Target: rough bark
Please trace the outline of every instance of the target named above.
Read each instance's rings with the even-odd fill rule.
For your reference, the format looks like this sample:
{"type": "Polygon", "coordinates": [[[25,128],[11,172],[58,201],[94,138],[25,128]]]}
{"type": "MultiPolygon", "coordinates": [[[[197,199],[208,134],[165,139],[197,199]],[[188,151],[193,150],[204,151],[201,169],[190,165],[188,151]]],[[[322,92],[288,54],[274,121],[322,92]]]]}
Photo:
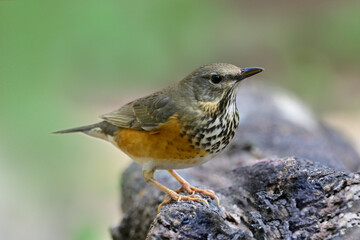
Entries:
{"type": "MultiPolygon", "coordinates": [[[[133,163],[122,175],[122,207],[124,216],[120,224],[111,230],[113,240],[134,239],[346,239],[359,239],[360,209],[360,174],[351,172],[359,170],[360,159],[354,150],[340,135],[317,120],[311,112],[292,98],[280,91],[254,86],[241,87],[238,98],[238,105],[242,120],[235,140],[225,153],[205,164],[195,168],[179,171],[182,176],[195,186],[213,189],[220,199],[220,206],[214,201],[208,198],[209,206],[200,203],[186,202],[175,202],[165,205],[158,214],[157,207],[165,195],[150,184],[146,184],[142,178],[141,167],[133,163]]],[[[178,184],[165,171],[158,171],[154,177],[171,188],[177,188],[178,184]]]]}

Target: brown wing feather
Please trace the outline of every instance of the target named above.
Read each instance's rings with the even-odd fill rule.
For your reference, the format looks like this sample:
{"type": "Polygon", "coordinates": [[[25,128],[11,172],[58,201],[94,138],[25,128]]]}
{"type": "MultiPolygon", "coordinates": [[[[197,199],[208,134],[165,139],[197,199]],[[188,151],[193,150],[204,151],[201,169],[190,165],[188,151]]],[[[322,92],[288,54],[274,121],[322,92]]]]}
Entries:
{"type": "Polygon", "coordinates": [[[101,116],[104,120],[116,126],[123,128],[127,128],[150,131],[155,129],[161,124],[165,123],[176,111],[176,107],[168,96],[163,92],[158,92],[145,97],[141,98],[127,104],[115,111],[101,116]]]}

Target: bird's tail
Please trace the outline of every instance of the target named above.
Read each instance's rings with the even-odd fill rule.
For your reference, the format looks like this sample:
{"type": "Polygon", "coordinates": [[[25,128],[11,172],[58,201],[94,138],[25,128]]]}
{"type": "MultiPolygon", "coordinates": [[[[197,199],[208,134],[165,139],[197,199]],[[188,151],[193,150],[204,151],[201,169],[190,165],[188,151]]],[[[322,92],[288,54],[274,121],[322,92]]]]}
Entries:
{"type": "Polygon", "coordinates": [[[71,133],[80,132],[87,133],[92,130],[96,128],[99,128],[100,126],[100,124],[98,123],[96,124],[95,124],[84,126],[73,128],[52,132],[55,134],[60,134],[71,133]]]}
{"type": "Polygon", "coordinates": [[[114,143],[114,137],[116,134],[116,132],[119,128],[105,121],[94,124],[85,126],[83,126],[54,132],[52,133],[58,134],[71,133],[80,132],[90,136],[102,139],[114,143]]]}

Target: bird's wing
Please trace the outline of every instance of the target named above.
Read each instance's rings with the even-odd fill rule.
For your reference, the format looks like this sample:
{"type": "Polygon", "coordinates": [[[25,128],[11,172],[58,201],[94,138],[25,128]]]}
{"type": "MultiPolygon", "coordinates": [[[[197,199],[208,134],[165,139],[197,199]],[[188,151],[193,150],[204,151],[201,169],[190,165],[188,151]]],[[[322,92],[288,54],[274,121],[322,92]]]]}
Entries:
{"type": "Polygon", "coordinates": [[[155,129],[161,124],[166,122],[170,116],[176,113],[176,106],[167,95],[162,92],[158,92],[145,97],[141,98],[127,104],[115,111],[101,116],[104,120],[116,126],[123,128],[129,128],[141,130],[150,131],[155,129]]]}

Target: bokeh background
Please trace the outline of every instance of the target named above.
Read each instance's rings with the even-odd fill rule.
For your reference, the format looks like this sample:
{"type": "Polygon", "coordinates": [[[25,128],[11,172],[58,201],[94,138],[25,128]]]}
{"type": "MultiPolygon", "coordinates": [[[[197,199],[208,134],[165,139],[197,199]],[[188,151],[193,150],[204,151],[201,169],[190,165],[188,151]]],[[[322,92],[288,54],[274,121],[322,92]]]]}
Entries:
{"type": "Polygon", "coordinates": [[[312,107],[318,116],[339,129],[357,145],[360,141],[360,2],[355,0],[328,1],[211,1],[207,0],[191,1],[122,1],[116,0],[92,1],[44,1],[1,0],[0,5],[0,234],[0,239],[68,239],[81,240],[110,239],[107,228],[119,220],[119,176],[130,160],[110,144],[78,134],[70,135],[51,135],[52,131],[96,122],[100,114],[112,111],[124,103],[177,81],[198,66],[213,62],[226,62],[241,66],[261,66],[267,70],[253,81],[262,81],[286,88],[312,107]]]}

